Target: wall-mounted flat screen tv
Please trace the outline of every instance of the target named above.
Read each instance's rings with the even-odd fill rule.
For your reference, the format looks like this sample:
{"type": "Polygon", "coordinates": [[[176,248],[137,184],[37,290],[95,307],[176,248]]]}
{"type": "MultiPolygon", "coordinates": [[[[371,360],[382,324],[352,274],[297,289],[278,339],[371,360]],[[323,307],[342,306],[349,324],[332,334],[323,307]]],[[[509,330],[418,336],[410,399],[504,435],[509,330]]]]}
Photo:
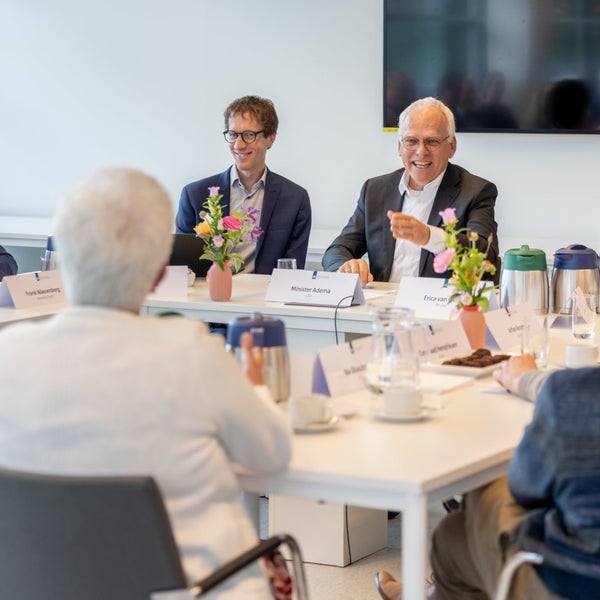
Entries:
{"type": "Polygon", "coordinates": [[[458,131],[489,132],[541,132],[600,133],[600,0],[384,0],[384,128],[396,128],[399,114],[412,100],[426,96],[439,97],[454,111],[458,131]]]}

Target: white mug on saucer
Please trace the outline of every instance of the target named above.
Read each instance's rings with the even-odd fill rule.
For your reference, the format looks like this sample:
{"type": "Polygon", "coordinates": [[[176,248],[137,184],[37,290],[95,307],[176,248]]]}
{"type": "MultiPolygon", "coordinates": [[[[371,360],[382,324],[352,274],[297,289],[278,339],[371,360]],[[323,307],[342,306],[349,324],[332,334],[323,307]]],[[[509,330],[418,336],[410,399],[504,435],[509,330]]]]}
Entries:
{"type": "Polygon", "coordinates": [[[383,389],[383,413],[395,416],[411,416],[416,414],[421,410],[422,394],[418,388],[405,386],[391,386],[383,389]]]}
{"type": "Polygon", "coordinates": [[[308,394],[304,395],[293,396],[289,398],[288,409],[290,420],[293,426],[300,427],[318,423],[328,423],[333,417],[333,404],[328,396],[321,394],[308,394]]]}
{"type": "Polygon", "coordinates": [[[577,368],[589,366],[593,366],[598,364],[598,347],[594,344],[568,344],[565,349],[565,363],[568,368],[577,368]]]}

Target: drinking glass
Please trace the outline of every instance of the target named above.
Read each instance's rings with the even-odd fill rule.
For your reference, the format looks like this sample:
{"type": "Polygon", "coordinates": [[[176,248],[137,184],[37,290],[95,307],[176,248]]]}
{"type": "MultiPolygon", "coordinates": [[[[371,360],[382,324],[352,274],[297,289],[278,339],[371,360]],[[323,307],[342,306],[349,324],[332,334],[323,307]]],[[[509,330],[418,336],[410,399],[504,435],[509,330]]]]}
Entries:
{"type": "Polygon", "coordinates": [[[593,339],[595,334],[596,294],[577,293],[573,296],[572,303],[572,333],[575,338],[586,339],[593,339]]]}
{"type": "Polygon", "coordinates": [[[544,369],[548,367],[549,354],[548,331],[548,319],[547,315],[538,315],[531,313],[524,316],[524,326],[521,335],[521,354],[529,353],[533,356],[539,368],[544,369]]]}
{"type": "Polygon", "coordinates": [[[280,269],[296,269],[297,267],[297,263],[295,258],[281,258],[277,260],[277,268],[280,269]]]}

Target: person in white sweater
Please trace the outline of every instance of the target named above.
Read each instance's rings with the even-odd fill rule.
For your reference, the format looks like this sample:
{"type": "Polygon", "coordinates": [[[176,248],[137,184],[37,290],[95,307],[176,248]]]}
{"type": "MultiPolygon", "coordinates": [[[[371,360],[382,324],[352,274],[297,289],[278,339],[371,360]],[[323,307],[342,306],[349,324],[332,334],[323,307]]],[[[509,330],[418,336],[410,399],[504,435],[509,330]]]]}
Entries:
{"type": "MultiPolygon", "coordinates": [[[[260,353],[245,339],[247,379],[219,336],[211,336],[203,323],[179,317],[158,318],[139,315],[141,304],[163,273],[170,254],[172,207],[167,193],[155,179],[132,169],[112,168],[93,175],[61,203],[55,221],[54,240],[61,257],[61,272],[70,306],[48,320],[14,325],[0,332],[0,466],[54,474],[87,475],[149,474],[155,478],[164,498],[189,583],[201,578],[259,540],[245,509],[236,473],[246,470],[265,474],[285,469],[291,457],[291,432],[286,418],[262,383],[260,353]]],[[[220,597],[269,598],[268,586],[258,567],[232,582],[220,597]]]]}

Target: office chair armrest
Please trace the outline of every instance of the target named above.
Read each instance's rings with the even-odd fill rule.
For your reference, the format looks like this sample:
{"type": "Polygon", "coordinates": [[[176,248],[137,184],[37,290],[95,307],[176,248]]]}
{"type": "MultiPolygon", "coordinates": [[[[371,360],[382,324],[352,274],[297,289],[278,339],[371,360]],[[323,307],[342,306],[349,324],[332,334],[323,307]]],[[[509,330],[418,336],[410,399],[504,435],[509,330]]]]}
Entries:
{"type": "Polygon", "coordinates": [[[533,552],[519,551],[507,561],[503,568],[499,578],[494,600],[505,600],[508,596],[512,582],[513,577],[518,568],[525,563],[541,564],[545,561],[540,554],[533,552]]]}

